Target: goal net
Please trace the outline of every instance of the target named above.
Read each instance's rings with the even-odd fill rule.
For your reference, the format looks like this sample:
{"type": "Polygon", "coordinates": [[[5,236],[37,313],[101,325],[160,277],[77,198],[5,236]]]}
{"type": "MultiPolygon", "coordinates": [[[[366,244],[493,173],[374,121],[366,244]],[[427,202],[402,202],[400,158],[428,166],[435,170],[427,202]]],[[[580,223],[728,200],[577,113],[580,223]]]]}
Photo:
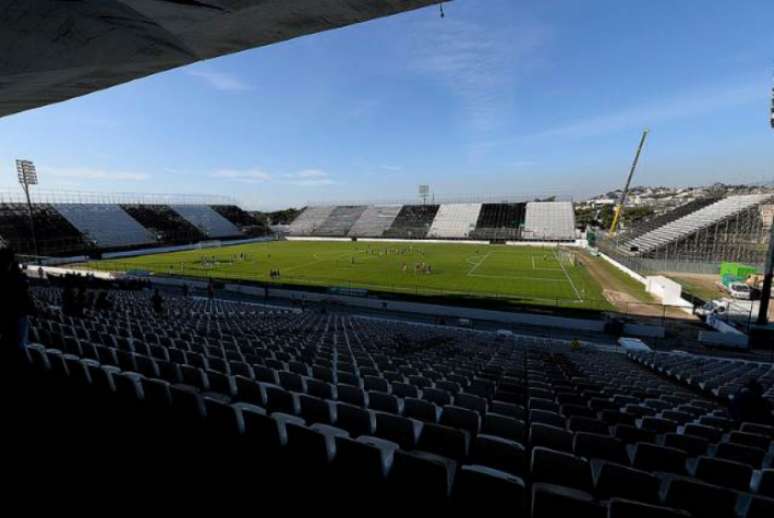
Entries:
{"type": "Polygon", "coordinates": [[[560,263],[565,266],[574,267],[576,264],[576,255],[574,251],[559,248],[557,251],[557,256],[560,263]]]}

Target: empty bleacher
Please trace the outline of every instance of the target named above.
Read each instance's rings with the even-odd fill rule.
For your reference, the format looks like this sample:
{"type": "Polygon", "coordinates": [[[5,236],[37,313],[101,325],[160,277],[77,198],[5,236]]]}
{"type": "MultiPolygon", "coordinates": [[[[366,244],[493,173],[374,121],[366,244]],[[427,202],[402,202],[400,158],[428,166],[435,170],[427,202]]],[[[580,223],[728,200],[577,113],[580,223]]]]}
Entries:
{"type": "Polygon", "coordinates": [[[155,234],[159,242],[174,244],[194,242],[207,238],[201,231],[168,206],[164,205],[137,204],[133,205],[120,205],[128,214],[146,228],[155,234]]]}
{"type": "Polygon", "coordinates": [[[717,202],[721,198],[713,197],[699,198],[670,210],[666,213],[645,221],[625,230],[625,238],[628,242],[646,233],[656,229],[701,209],[717,202]]]}
{"type": "Polygon", "coordinates": [[[292,236],[308,236],[313,235],[316,230],[323,225],[323,224],[335,209],[337,207],[331,206],[323,206],[319,207],[308,207],[303,210],[289,226],[289,234],[292,236]]]}
{"type": "MultiPolygon", "coordinates": [[[[45,255],[54,255],[81,254],[89,248],[78,229],[65,219],[52,205],[35,203],[32,207],[33,220],[40,254],[45,255]]],[[[0,238],[18,253],[33,255],[35,251],[29,219],[29,210],[26,204],[16,203],[0,203],[0,238]]]]}
{"type": "Polygon", "coordinates": [[[171,208],[203,233],[210,238],[215,238],[238,237],[242,235],[239,229],[231,222],[210,207],[205,205],[172,205],[171,208]]]}
{"type": "Polygon", "coordinates": [[[483,203],[474,232],[470,235],[476,239],[497,240],[514,240],[519,239],[524,222],[526,210],[526,203],[483,203]]]}
{"type": "Polygon", "coordinates": [[[383,236],[388,238],[419,239],[425,238],[439,209],[439,205],[431,204],[426,205],[404,205],[396,217],[389,229],[384,232],[383,236]]]}
{"type": "Polygon", "coordinates": [[[352,227],[361,216],[367,207],[365,206],[337,206],[330,214],[321,225],[312,232],[316,236],[341,237],[347,236],[352,227]]]}
{"type": "Polygon", "coordinates": [[[468,238],[475,228],[481,209],[481,204],[477,203],[469,204],[441,204],[434,219],[427,235],[430,238],[468,238]]]}
{"type": "MultiPolygon", "coordinates": [[[[704,365],[668,357],[644,368],[622,354],[598,350],[590,345],[573,352],[569,344],[547,338],[517,337],[339,314],[277,311],[243,303],[167,296],[168,316],[153,313],[147,292],[114,292],[115,309],[76,318],[60,314],[61,293],[55,288],[39,288],[35,297],[50,310],[34,318],[26,388],[6,395],[27,401],[25,419],[11,419],[10,431],[24,438],[25,461],[57,482],[45,495],[70,486],[104,494],[102,487],[131,490],[138,474],[128,467],[141,467],[142,490],[127,500],[145,497],[144,491],[168,492],[173,480],[197,495],[174,505],[222,503],[257,488],[264,494],[306,499],[317,506],[360,503],[362,497],[382,508],[414,501],[440,509],[491,509],[534,518],[569,516],[623,518],[639,517],[770,518],[774,494],[772,463],[774,427],[731,420],[723,399],[712,393],[701,394],[683,383],[686,375],[702,376],[704,365]],[[75,477],[63,476],[91,463],[75,477]]],[[[770,395],[774,381],[768,370],[751,367],[738,372],[759,377],[770,395]]],[[[710,379],[723,371],[710,365],[710,379]]]]}
{"type": "Polygon", "coordinates": [[[575,217],[573,205],[568,200],[558,202],[533,202],[527,203],[522,238],[530,240],[563,241],[575,239],[575,217]]]}
{"type": "Polygon", "coordinates": [[[55,209],[67,220],[82,233],[87,241],[101,248],[117,248],[151,244],[156,243],[156,237],[149,231],[134,219],[118,205],[106,204],[91,204],[71,203],[54,205],[55,209]]]}
{"type": "Polygon", "coordinates": [[[353,225],[349,231],[347,236],[356,237],[381,237],[386,230],[390,227],[403,206],[397,205],[391,205],[389,206],[368,206],[363,212],[360,217],[353,225]]]}
{"type": "Polygon", "coordinates": [[[639,253],[648,253],[675,241],[682,239],[693,234],[702,229],[716,224],[741,212],[772,199],[772,194],[754,194],[730,196],[703,207],[680,218],[674,220],[625,242],[624,247],[627,251],[639,253]]]}

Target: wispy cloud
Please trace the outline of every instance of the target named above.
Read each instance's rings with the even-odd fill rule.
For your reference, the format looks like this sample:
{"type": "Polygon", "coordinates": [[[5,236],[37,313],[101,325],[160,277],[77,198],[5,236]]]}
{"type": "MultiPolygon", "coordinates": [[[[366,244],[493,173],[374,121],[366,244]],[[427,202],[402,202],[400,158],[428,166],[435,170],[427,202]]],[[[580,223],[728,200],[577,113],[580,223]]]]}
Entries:
{"type": "Polygon", "coordinates": [[[673,96],[643,105],[624,109],[599,116],[581,120],[521,137],[528,138],[560,137],[581,138],[597,136],[631,128],[640,128],[677,120],[693,118],[758,100],[765,102],[766,90],[758,84],[736,85],[721,89],[715,88],[689,92],[682,92],[673,96]]]}
{"type": "Polygon", "coordinates": [[[289,179],[288,182],[293,185],[303,187],[309,187],[330,185],[335,183],[328,173],[322,170],[316,169],[307,169],[298,172],[286,174],[285,177],[289,179]]]}
{"type": "Polygon", "coordinates": [[[258,168],[257,168],[239,170],[235,169],[223,169],[215,171],[210,175],[212,178],[216,178],[232,180],[251,183],[263,183],[272,179],[272,175],[258,168]]]}
{"type": "Polygon", "coordinates": [[[137,172],[111,170],[92,168],[69,168],[47,167],[43,167],[39,169],[52,177],[85,180],[129,181],[145,181],[150,179],[151,175],[147,173],[137,172]]]}
{"type": "Polygon", "coordinates": [[[517,81],[539,61],[537,57],[540,49],[550,41],[552,32],[547,26],[526,17],[502,28],[487,27],[471,22],[446,18],[444,22],[420,27],[422,36],[418,42],[412,67],[418,72],[438,78],[464,102],[470,122],[475,130],[489,130],[499,125],[512,100],[517,81]]]}
{"type": "Polygon", "coordinates": [[[225,92],[234,92],[250,90],[252,86],[236,76],[228,73],[215,71],[210,69],[204,69],[196,68],[187,70],[186,73],[204,81],[217,90],[225,92]]]}

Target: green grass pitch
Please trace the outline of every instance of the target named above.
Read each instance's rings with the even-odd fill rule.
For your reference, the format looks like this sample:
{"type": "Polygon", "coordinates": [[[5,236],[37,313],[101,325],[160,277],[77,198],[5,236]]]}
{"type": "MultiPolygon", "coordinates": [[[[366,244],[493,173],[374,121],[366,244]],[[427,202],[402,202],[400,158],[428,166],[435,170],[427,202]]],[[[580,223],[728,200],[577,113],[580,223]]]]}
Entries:
{"type": "Polygon", "coordinates": [[[443,243],[339,242],[311,241],[279,241],[230,246],[92,262],[88,265],[96,269],[118,271],[140,269],[155,273],[284,283],[289,284],[359,288],[424,295],[465,295],[509,299],[521,303],[581,308],[608,309],[599,286],[580,264],[575,265],[567,259],[567,253],[551,248],[443,243]],[[269,275],[272,269],[279,269],[282,277],[274,282],[269,275]],[[421,263],[428,264],[432,271],[428,273],[421,263]]]}

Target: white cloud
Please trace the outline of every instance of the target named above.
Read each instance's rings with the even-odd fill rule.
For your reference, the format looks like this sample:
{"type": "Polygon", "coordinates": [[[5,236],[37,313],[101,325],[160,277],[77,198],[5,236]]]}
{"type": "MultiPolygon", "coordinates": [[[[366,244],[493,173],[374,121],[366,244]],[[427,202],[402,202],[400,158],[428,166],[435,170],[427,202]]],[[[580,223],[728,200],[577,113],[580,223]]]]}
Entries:
{"type": "Polygon", "coordinates": [[[88,168],[68,168],[47,167],[39,169],[45,174],[60,178],[66,178],[86,180],[132,181],[145,181],[150,179],[151,175],[146,173],[88,168]]]}
{"type": "Polygon", "coordinates": [[[316,169],[307,169],[292,173],[284,175],[291,180],[287,181],[292,185],[303,187],[309,187],[331,185],[335,183],[328,173],[322,170],[316,169]]]}
{"type": "Polygon", "coordinates": [[[300,178],[325,178],[329,176],[325,171],[314,169],[306,169],[294,174],[300,178]]]}
{"type": "Polygon", "coordinates": [[[251,85],[232,74],[205,69],[186,70],[186,74],[201,79],[217,90],[227,92],[233,92],[244,91],[252,89],[251,85]]]}
{"type": "Polygon", "coordinates": [[[508,114],[517,83],[537,62],[538,52],[551,40],[551,31],[544,25],[528,18],[520,19],[501,28],[481,25],[471,22],[447,18],[441,23],[420,25],[421,35],[412,65],[416,71],[435,77],[444,82],[450,90],[463,101],[470,123],[475,130],[486,131],[497,127],[508,114]]]}
{"type": "Polygon", "coordinates": [[[218,170],[211,174],[210,177],[217,178],[249,182],[260,183],[272,180],[272,175],[260,169],[255,168],[253,169],[238,170],[232,169],[224,169],[218,170]]]}

